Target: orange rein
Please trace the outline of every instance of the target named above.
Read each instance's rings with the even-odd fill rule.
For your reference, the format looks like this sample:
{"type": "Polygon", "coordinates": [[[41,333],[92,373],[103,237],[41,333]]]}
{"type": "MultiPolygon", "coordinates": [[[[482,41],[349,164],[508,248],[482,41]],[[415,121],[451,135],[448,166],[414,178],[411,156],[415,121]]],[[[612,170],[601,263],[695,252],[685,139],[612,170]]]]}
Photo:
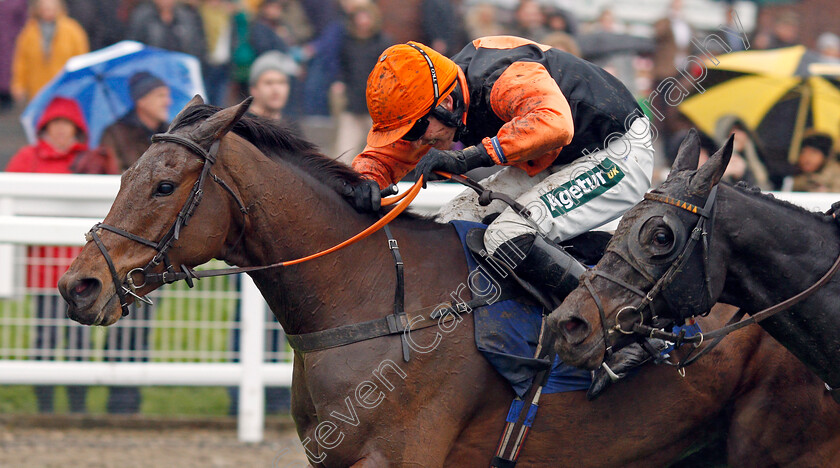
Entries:
{"type": "Polygon", "coordinates": [[[354,236],[332,247],[308,256],[293,260],[282,262],[275,266],[289,266],[309,261],[334,252],[359,241],[367,237],[382,228],[405,210],[416,197],[422,187],[423,179],[422,174],[412,187],[404,193],[399,195],[382,200],[382,206],[389,206],[399,202],[399,204],[375,223],[354,236]]]}

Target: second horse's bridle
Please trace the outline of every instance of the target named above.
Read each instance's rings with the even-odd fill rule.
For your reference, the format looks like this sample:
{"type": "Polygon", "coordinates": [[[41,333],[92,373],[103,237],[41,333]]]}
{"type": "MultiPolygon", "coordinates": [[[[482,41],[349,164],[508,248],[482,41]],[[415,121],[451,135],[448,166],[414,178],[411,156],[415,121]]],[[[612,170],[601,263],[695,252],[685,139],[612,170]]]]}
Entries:
{"type": "Polygon", "coordinates": [[[583,274],[582,281],[593,298],[600,315],[607,357],[619,349],[609,338],[615,336],[633,336],[635,340],[627,341],[624,345],[646,338],[658,338],[675,343],[675,348],[686,342],[698,346],[706,340],[715,340],[690,359],[686,358],[675,365],[681,369],[694,362],[718,343],[728,334],[752,324],[760,322],[791,307],[810,296],[829,281],[840,268],[840,255],[828,271],[811,286],[792,297],[753,314],[742,320],[746,311],[740,310],[722,327],[716,330],[687,337],[684,330],[677,334],[665,331],[663,327],[673,323],[671,319],[659,321],[663,314],[656,312],[662,304],[656,301],[666,287],[673,282],[701,240],[703,247],[703,267],[708,309],[699,311],[697,315],[707,314],[715,300],[712,293],[709,260],[710,227],[712,223],[718,186],[714,185],[703,207],[655,192],[646,193],[644,199],[675,206],[699,216],[697,223],[679,254],[665,273],[657,280],[653,278],[633,261],[616,251],[619,256],[653,285],[649,291],[645,292],[621,279],[607,273],[593,269],[583,274]],[[615,315],[615,323],[611,328],[606,323],[606,313],[600,299],[591,283],[591,277],[600,277],[621,286],[641,298],[640,304],[622,307],[615,315]],[[639,319],[623,323],[621,314],[632,313],[639,319]]]}
{"type": "MultiPolygon", "coordinates": [[[[597,269],[592,269],[583,274],[581,280],[591,295],[598,309],[601,321],[607,356],[618,350],[611,343],[611,337],[617,334],[626,335],[638,334],[637,326],[642,326],[651,322],[656,323],[660,315],[655,311],[663,305],[656,301],[666,287],[673,282],[693,253],[698,242],[702,242],[705,290],[710,308],[712,303],[711,280],[708,267],[709,251],[709,230],[712,220],[718,187],[714,186],[702,207],[654,192],[645,193],[644,198],[678,207],[698,216],[698,220],[679,253],[664,274],[658,279],[653,278],[639,266],[624,255],[618,254],[635,270],[652,283],[652,287],[645,292],[621,279],[597,269]],[[622,287],[640,297],[641,301],[636,305],[623,306],[615,315],[615,325],[611,327],[607,325],[605,312],[601,301],[591,283],[591,277],[601,277],[622,287]],[[627,327],[622,325],[622,314],[629,314],[639,319],[630,321],[627,327]]],[[[670,334],[669,339],[678,336],[670,334]]]]}

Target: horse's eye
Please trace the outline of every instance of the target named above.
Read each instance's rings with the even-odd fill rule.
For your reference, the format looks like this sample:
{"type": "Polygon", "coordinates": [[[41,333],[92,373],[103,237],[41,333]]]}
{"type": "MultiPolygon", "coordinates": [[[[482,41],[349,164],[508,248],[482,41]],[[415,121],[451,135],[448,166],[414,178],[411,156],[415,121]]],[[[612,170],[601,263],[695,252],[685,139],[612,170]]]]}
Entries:
{"type": "Polygon", "coordinates": [[[158,184],[155,194],[157,196],[167,196],[172,194],[175,190],[175,183],[167,181],[163,181],[158,184]]]}
{"type": "Polygon", "coordinates": [[[656,246],[661,247],[666,247],[670,245],[673,241],[673,236],[671,232],[667,230],[662,229],[654,233],[653,237],[653,241],[656,246]]]}

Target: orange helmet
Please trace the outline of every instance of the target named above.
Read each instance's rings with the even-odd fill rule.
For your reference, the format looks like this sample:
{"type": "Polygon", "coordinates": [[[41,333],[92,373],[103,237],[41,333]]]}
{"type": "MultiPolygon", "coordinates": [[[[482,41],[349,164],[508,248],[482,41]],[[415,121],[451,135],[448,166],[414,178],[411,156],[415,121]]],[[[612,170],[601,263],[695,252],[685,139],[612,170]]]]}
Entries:
{"type": "Polygon", "coordinates": [[[455,87],[455,83],[464,74],[454,62],[427,46],[414,42],[391,46],[382,53],[368,78],[366,95],[368,109],[374,124],[367,137],[367,144],[373,147],[381,147],[389,145],[404,136],[418,120],[430,113],[455,87]]]}

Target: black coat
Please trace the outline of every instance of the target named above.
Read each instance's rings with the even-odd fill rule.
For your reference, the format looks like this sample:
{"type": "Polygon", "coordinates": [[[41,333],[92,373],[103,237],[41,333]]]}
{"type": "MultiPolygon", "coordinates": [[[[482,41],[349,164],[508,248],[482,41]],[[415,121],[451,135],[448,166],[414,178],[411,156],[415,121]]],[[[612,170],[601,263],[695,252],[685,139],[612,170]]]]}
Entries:
{"type": "Polygon", "coordinates": [[[354,114],[367,114],[366,93],[366,85],[368,76],[376,63],[380,54],[395,42],[388,36],[380,32],[368,39],[358,39],[347,34],[342,42],[340,54],[340,68],[338,80],[345,83],[347,96],[347,111],[354,114]]]}

